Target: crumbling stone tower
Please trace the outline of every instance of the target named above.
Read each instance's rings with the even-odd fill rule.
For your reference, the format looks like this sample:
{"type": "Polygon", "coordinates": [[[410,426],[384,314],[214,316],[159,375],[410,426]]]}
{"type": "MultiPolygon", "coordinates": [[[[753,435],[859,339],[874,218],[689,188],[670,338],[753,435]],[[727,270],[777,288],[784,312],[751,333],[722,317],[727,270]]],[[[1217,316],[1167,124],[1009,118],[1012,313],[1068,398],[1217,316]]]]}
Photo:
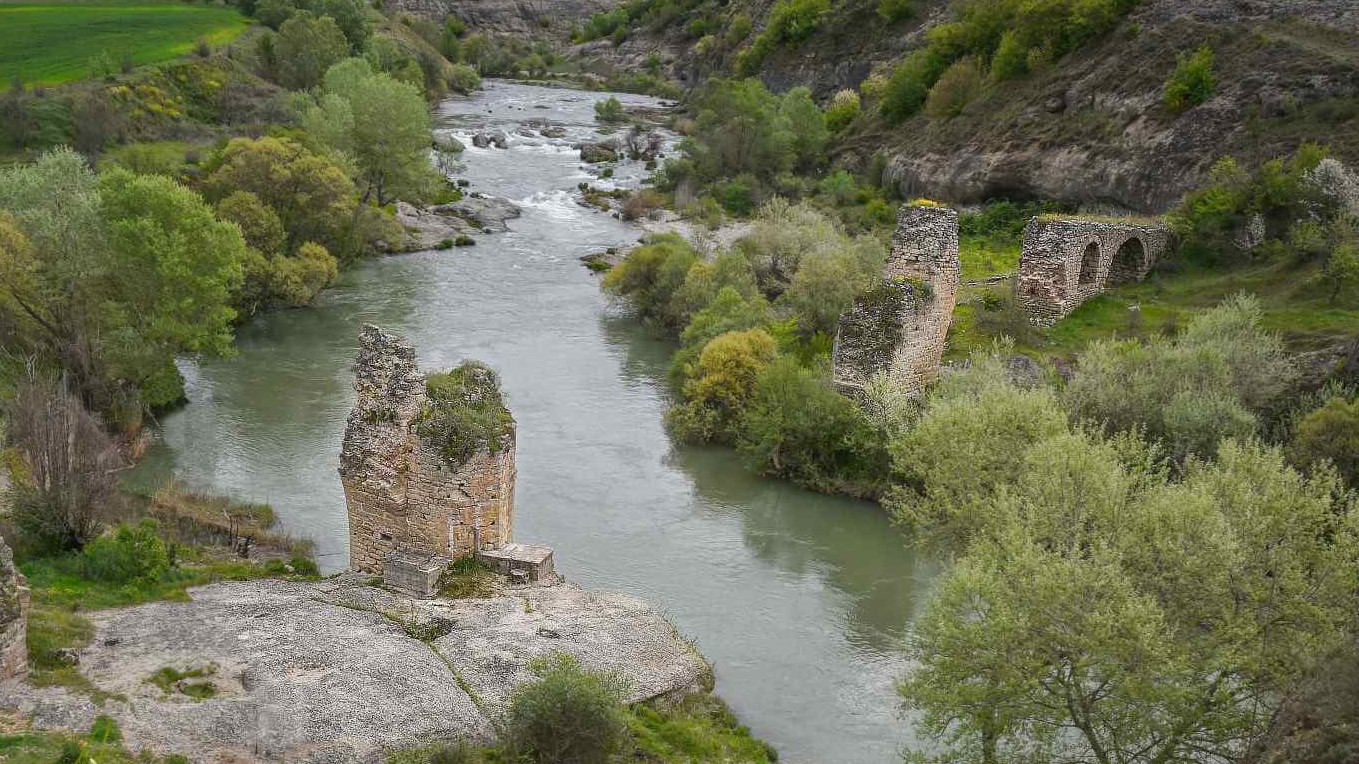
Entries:
{"type": "Polygon", "coordinates": [[[923,204],[914,204],[901,207],[881,282],[856,299],[854,307],[840,318],[833,351],[833,381],[840,392],[851,395],[862,391],[874,374],[883,370],[912,394],[917,394],[937,376],[955,304],[960,277],[958,215],[953,209],[923,204]]]}
{"type": "Polygon", "coordinates": [[[491,369],[469,362],[448,373],[424,377],[418,370],[414,349],[400,337],[367,324],[361,330],[354,385],[358,396],[347,422],[340,458],[340,473],[349,513],[351,568],[381,574],[386,559],[393,551],[419,552],[453,558],[503,547],[512,539],[516,469],[514,421],[500,400],[498,384],[491,369]]]}
{"type": "Polygon", "coordinates": [[[27,676],[28,669],[27,662],[26,629],[30,598],[29,589],[25,578],[14,563],[12,552],[0,537],[0,682],[11,679],[21,679],[27,676]]]}

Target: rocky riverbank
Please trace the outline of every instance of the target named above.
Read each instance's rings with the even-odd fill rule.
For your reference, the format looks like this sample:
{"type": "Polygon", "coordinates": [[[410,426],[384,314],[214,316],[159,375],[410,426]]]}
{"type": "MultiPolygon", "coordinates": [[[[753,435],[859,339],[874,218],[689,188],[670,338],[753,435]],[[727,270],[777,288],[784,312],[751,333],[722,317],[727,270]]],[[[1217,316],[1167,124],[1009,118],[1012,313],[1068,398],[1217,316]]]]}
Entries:
{"type": "Polygon", "coordinates": [[[711,687],[711,668],[662,615],[641,600],[627,595],[588,592],[574,585],[510,589],[492,598],[417,600],[388,592],[366,576],[346,574],[317,582],[266,580],[215,584],[191,590],[191,602],[157,602],[91,614],[95,636],[76,657],[80,671],[107,699],[99,706],[86,695],[59,687],[37,688],[16,682],[0,685],[0,708],[15,708],[41,729],[85,731],[100,713],[117,719],[129,749],[183,754],[198,762],[380,762],[390,751],[443,739],[491,740],[494,723],[517,685],[531,680],[530,661],[557,652],[571,654],[587,668],[616,674],[625,680],[628,702],[706,691],[711,687]]]}

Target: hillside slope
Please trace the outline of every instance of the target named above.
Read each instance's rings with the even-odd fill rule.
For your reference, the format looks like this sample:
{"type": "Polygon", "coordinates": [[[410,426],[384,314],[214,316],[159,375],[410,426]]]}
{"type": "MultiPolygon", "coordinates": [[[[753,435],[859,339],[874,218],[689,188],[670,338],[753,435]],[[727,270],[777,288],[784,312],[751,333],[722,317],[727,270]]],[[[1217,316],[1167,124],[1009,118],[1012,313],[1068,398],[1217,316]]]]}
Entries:
{"type": "MultiPolygon", "coordinates": [[[[988,87],[955,118],[940,121],[920,114],[893,126],[882,121],[868,98],[864,115],[836,142],[836,160],[851,170],[865,169],[879,151],[886,160],[886,178],[898,184],[904,196],[931,196],[965,204],[993,198],[1043,198],[1100,208],[1161,212],[1203,181],[1216,158],[1231,154],[1251,165],[1287,153],[1307,140],[1332,145],[1335,156],[1352,165],[1359,157],[1359,0],[1146,0],[1110,34],[1026,76],[988,87]],[[1180,55],[1206,44],[1215,49],[1217,90],[1208,102],[1175,116],[1163,106],[1164,85],[1180,55]]],[[[878,16],[876,0],[844,0],[833,5],[807,41],[776,48],[758,67],[758,76],[774,91],[805,84],[823,104],[841,88],[855,88],[872,75],[885,76],[904,54],[924,44],[927,30],[951,18],[948,1],[917,0],[913,16],[891,25],[878,16]]],[[[717,12],[706,3],[656,22],[637,24],[621,47],[604,40],[578,47],[580,53],[631,67],[658,51],[675,77],[693,85],[711,76],[732,76],[743,44],[721,37],[739,15],[749,15],[756,35],[766,24],[774,4],[768,0],[734,0],[717,12]],[[695,18],[720,27],[707,40],[695,38],[695,18]]]]}

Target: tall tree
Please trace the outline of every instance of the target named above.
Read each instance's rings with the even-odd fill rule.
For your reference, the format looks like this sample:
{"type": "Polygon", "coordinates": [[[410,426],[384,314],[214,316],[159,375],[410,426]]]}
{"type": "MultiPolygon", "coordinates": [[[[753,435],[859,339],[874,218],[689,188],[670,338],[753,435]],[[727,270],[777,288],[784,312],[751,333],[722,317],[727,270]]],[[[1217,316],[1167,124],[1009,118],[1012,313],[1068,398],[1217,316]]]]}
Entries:
{"type": "Polygon", "coordinates": [[[290,89],[303,90],[317,86],[328,68],[349,55],[350,43],[336,21],[328,16],[317,16],[305,11],[299,11],[280,25],[274,45],[280,84],[290,89]]]}

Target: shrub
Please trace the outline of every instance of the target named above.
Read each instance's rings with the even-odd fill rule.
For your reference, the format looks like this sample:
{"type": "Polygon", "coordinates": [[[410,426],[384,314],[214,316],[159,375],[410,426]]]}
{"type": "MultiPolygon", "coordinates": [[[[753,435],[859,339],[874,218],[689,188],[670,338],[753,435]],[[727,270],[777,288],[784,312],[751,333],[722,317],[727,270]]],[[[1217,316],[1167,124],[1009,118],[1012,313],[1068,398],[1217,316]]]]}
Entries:
{"type": "Polygon", "coordinates": [[[815,31],[821,19],[831,8],[830,0],[778,0],[770,11],[768,25],[762,36],[769,35],[774,42],[785,43],[796,43],[809,38],[815,31]]]}
{"type": "Polygon", "coordinates": [[[737,446],[746,462],[759,473],[786,478],[819,490],[847,489],[863,492],[886,474],[886,455],[881,443],[877,442],[867,419],[859,407],[831,386],[827,371],[804,368],[792,358],[781,358],[768,367],[759,377],[739,427],[737,446]]]}
{"type": "Polygon", "coordinates": [[[522,757],[540,764],[597,764],[608,760],[619,750],[626,736],[626,722],[621,708],[622,690],[619,680],[610,676],[584,671],[576,659],[563,653],[535,660],[530,666],[540,679],[518,689],[511,698],[504,722],[504,736],[509,747],[522,757]]]}
{"type": "Polygon", "coordinates": [[[882,20],[890,24],[910,18],[915,14],[914,0],[879,0],[877,12],[882,20]]]}
{"type": "Polygon", "coordinates": [[[825,148],[829,138],[825,117],[812,99],[810,90],[805,87],[795,87],[786,92],[779,100],[779,115],[785,123],[792,136],[790,144],[793,154],[794,170],[809,171],[823,162],[825,158],[825,148]]]}
{"type": "Polygon", "coordinates": [[[861,100],[858,93],[849,89],[845,89],[836,93],[827,107],[825,114],[825,121],[828,128],[831,132],[838,132],[844,129],[859,116],[861,109],[861,100]]]}
{"type": "Polygon", "coordinates": [[[894,69],[883,91],[879,108],[884,118],[891,122],[899,122],[917,113],[924,104],[934,84],[949,66],[949,60],[929,47],[913,53],[894,69]]]}
{"type": "Polygon", "coordinates": [[[659,234],[646,237],[643,245],[633,250],[621,264],[610,270],[603,280],[602,286],[606,291],[628,300],[643,320],[656,326],[677,332],[683,325],[684,316],[673,302],[675,294],[683,284],[691,266],[700,259],[698,254],[684,237],[675,234],[659,234]]]}
{"type": "Polygon", "coordinates": [[[965,107],[980,95],[983,87],[985,74],[982,63],[974,57],[966,57],[956,62],[945,71],[931,88],[924,107],[927,115],[934,119],[949,119],[961,113],[965,107]]]}
{"type": "Polygon", "coordinates": [[[594,106],[595,119],[606,124],[614,124],[628,121],[628,115],[621,103],[616,97],[610,96],[608,99],[596,102],[594,106]]]}
{"type": "Polygon", "coordinates": [[[497,375],[493,370],[481,363],[468,360],[448,372],[429,375],[426,379],[427,400],[417,419],[417,433],[437,446],[449,465],[457,469],[482,448],[496,455],[513,437],[514,419],[504,404],[497,375]]]}
{"type": "Polygon", "coordinates": [[[464,95],[469,94],[473,91],[481,88],[482,84],[480,75],[471,67],[462,63],[454,63],[449,70],[449,85],[454,91],[464,95]]]}
{"type": "Polygon", "coordinates": [[[1298,423],[1288,450],[1290,461],[1302,468],[1314,469],[1326,462],[1332,463],[1351,488],[1359,489],[1359,398],[1348,402],[1343,398],[1338,396],[1330,399],[1324,405],[1309,413],[1298,423]]]}
{"type": "Polygon", "coordinates": [[[82,554],[82,565],[85,576],[94,580],[116,583],[157,580],[169,569],[170,561],[166,546],[157,533],[158,527],[154,520],[147,519],[135,524],[121,523],[112,532],[97,538],[87,544],[82,554]]]}
{"type": "Polygon", "coordinates": [[[1164,101],[1167,107],[1172,113],[1179,114],[1205,102],[1212,96],[1216,86],[1216,80],[1213,73],[1214,55],[1212,48],[1205,45],[1188,55],[1182,54],[1178,57],[1176,66],[1165,86],[1164,101]]]}
{"type": "Polygon", "coordinates": [[[683,384],[684,404],[668,411],[667,422],[675,436],[687,442],[731,442],[760,374],[777,357],[777,347],[772,336],[762,328],[723,334],[708,342],[703,348],[691,376],[683,384]]]}

